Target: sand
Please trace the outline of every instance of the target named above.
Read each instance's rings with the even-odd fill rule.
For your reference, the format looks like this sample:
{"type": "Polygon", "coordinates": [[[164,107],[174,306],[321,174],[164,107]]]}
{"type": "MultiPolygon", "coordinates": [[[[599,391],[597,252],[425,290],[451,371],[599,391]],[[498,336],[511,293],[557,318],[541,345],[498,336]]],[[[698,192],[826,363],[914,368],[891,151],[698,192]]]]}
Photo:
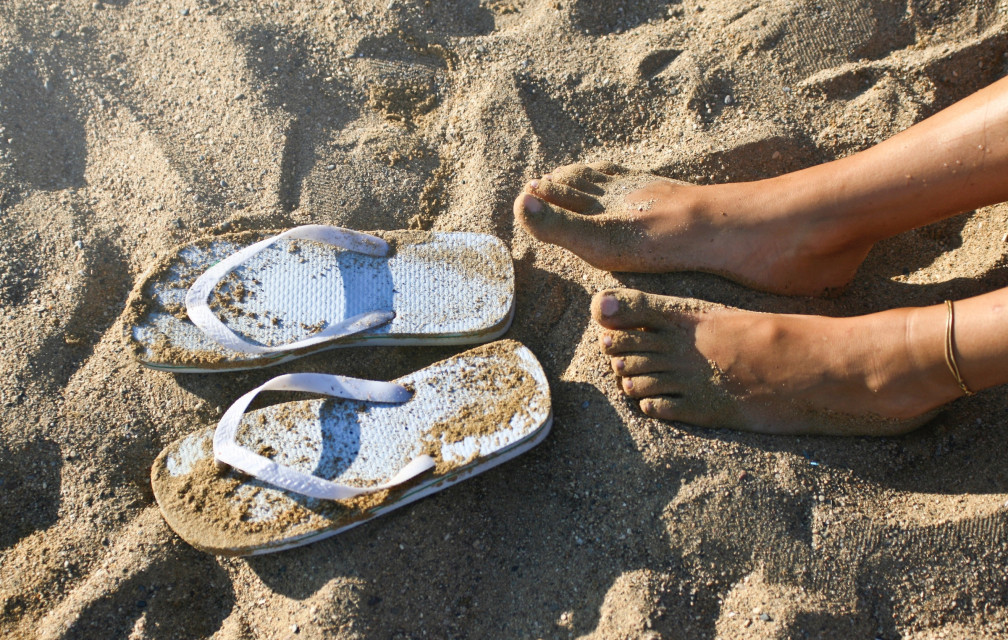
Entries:
{"type": "Polygon", "coordinates": [[[1008,205],[988,207],[878,244],[848,290],[835,299],[784,298],[754,292],[709,275],[628,276],[595,271],[565,251],[538,243],[515,225],[510,205],[523,182],[563,163],[606,159],[694,182],[754,179],[814,164],[864,149],[1008,73],[1008,5],[1003,0],[755,2],[524,0],[293,2],[75,0],[64,4],[6,0],[0,8],[0,638],[176,638],[637,637],[868,638],[1003,637],[1008,631],[1008,389],[993,390],[957,401],[931,423],[903,438],[783,438],[669,425],[645,418],[620,394],[596,347],[587,307],[591,293],[616,284],[762,310],[850,315],[900,305],[930,304],[1008,286],[1008,205]],[[467,230],[494,233],[510,245],[516,266],[518,310],[509,336],[531,347],[546,368],[554,395],[555,425],[547,441],[517,460],[328,541],[259,559],[220,559],[191,549],[168,529],[152,499],[149,467],[166,443],[215,423],[223,407],[273,374],[305,370],[390,379],[458,352],[449,348],[350,349],[320,354],[267,371],[179,376],[143,369],[121,345],[126,298],[140,275],[173,245],[215,232],[280,228],[303,223],[332,223],[359,229],[467,230]]]}

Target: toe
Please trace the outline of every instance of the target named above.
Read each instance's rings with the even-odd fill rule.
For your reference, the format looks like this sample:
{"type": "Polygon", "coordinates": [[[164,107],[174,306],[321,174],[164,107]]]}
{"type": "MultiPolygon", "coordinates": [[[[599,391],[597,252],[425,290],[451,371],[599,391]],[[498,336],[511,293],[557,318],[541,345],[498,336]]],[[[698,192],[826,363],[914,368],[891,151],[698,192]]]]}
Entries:
{"type": "Polygon", "coordinates": [[[603,353],[611,356],[632,353],[640,353],[657,352],[664,348],[665,342],[656,333],[641,331],[618,331],[602,330],[599,336],[600,347],[603,353]]]}
{"type": "Polygon", "coordinates": [[[621,386],[625,394],[634,398],[640,398],[664,395],[679,395],[684,389],[681,380],[676,376],[658,373],[649,375],[625,376],[621,378],[621,386]]]}
{"type": "Polygon", "coordinates": [[[592,315],[596,322],[607,329],[637,329],[660,330],[670,325],[669,310],[662,297],[628,289],[614,289],[601,292],[594,296],[591,307],[592,315]]]}
{"type": "Polygon", "coordinates": [[[602,210],[599,201],[593,196],[572,186],[553,180],[542,179],[544,180],[533,180],[530,184],[530,191],[537,197],[549,203],[575,212],[586,213],[593,209],[602,210]]]}
{"type": "Polygon", "coordinates": [[[571,226],[567,212],[561,211],[545,201],[528,192],[524,192],[519,195],[514,204],[514,213],[516,217],[531,234],[541,240],[558,244],[566,244],[561,240],[573,230],[567,231],[571,226]]]}
{"type": "Polygon", "coordinates": [[[523,219],[530,216],[535,216],[541,213],[545,207],[545,202],[527,192],[522,192],[516,199],[513,208],[515,215],[523,219]]]}
{"type": "Polygon", "coordinates": [[[670,421],[674,421],[697,426],[712,426],[712,416],[696,408],[688,399],[683,397],[656,396],[654,397],[646,397],[640,400],[640,408],[645,415],[653,418],[670,421]]]}
{"type": "Polygon", "coordinates": [[[519,221],[533,236],[542,241],[561,246],[573,252],[594,266],[605,267],[607,254],[599,250],[608,246],[606,239],[611,236],[612,231],[605,226],[611,222],[604,216],[592,216],[579,214],[554,205],[529,193],[522,193],[516,200],[514,206],[514,214],[519,221]]]}
{"type": "Polygon", "coordinates": [[[609,180],[609,177],[581,164],[575,164],[558,168],[546,176],[550,181],[570,186],[593,195],[600,196],[604,194],[604,188],[600,185],[609,180]]]}
{"type": "Polygon", "coordinates": [[[622,376],[633,376],[672,371],[666,355],[659,353],[627,353],[611,357],[611,366],[616,374],[622,376]]]}
{"type": "Polygon", "coordinates": [[[587,166],[595,172],[601,174],[607,178],[628,173],[627,169],[619,165],[609,161],[602,161],[598,162],[590,163],[587,166]]]}

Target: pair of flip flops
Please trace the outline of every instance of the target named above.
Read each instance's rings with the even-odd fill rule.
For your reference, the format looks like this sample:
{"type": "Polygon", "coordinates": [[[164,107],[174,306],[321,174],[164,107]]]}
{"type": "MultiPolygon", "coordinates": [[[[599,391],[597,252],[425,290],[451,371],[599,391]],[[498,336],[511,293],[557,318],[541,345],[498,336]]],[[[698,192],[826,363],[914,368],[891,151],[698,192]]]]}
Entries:
{"type": "MultiPolygon", "coordinates": [[[[503,340],[480,346],[388,383],[308,372],[275,377],[236,400],[217,426],[182,438],[165,448],[152,465],[152,488],[165,519],[180,536],[195,547],[218,554],[253,555],[295,547],[336,534],[504,462],[537,445],[548,433],[552,418],[548,383],[535,355],[515,341],[503,340]],[[263,391],[307,392],[324,398],[294,401],[245,412],[256,396],[263,391]]],[[[179,372],[223,371],[267,366],[325,349],[354,345],[456,345],[491,341],[507,331],[513,316],[514,269],[507,248],[499,239],[480,233],[382,232],[371,234],[312,224],[275,235],[257,232],[212,237],[181,247],[153,267],[128,302],[128,338],[137,358],[148,367],[179,372]]]]}

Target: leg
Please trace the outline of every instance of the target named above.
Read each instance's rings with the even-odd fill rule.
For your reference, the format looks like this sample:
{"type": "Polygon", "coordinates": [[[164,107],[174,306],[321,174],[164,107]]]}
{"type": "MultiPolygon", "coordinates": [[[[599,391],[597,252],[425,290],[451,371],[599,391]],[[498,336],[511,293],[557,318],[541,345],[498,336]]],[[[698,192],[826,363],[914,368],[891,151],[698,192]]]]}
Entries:
{"type": "Polygon", "coordinates": [[[1008,198],[1008,77],[975,94],[873,148],[833,162],[763,181],[709,186],[688,185],[625,170],[607,163],[564,167],[542,179],[532,181],[515,202],[515,215],[536,238],[566,247],[596,267],[620,271],[659,272],[694,270],[713,272],[760,289],[788,294],[817,294],[848,283],[875,242],[905,230],[1008,198]]]}
{"type": "MultiPolygon", "coordinates": [[[[907,431],[925,422],[933,410],[963,394],[944,359],[947,312],[945,305],[898,309],[852,318],[754,313],[698,301],[645,294],[627,289],[598,293],[592,304],[593,317],[601,326],[600,344],[627,395],[639,400],[643,412],[652,417],[700,425],[776,433],[891,435],[907,431]]],[[[1008,288],[956,303],[954,343],[961,374],[974,391],[1008,382],[1008,288]]]]}

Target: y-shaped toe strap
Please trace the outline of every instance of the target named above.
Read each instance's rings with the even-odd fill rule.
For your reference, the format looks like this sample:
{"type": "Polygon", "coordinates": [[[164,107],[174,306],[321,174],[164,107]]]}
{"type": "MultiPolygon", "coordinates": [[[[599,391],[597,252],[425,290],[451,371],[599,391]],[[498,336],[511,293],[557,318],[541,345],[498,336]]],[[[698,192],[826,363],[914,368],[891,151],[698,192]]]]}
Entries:
{"type": "Polygon", "coordinates": [[[261,391],[299,391],[370,402],[399,404],[408,401],[412,394],[406,387],[390,383],[323,374],[301,373],[278,376],[242,396],[224,414],[214,434],[213,445],[215,459],[267,483],[292,492],[320,499],[342,500],[395,487],[434,467],[436,462],[430,455],[420,455],[401,469],[387,483],[361,488],[340,484],[277,463],[253,452],[237,443],[236,438],[238,428],[245,410],[261,391]]]}
{"type": "Polygon", "coordinates": [[[185,303],[189,319],[210,338],[230,350],[242,353],[257,354],[287,352],[333,340],[380,326],[392,320],[396,315],[391,311],[375,311],[363,313],[329,325],[308,338],[284,345],[264,346],[249,342],[234,332],[218,319],[209,307],[208,300],[217,284],[232,270],[273,244],[284,239],[300,239],[318,241],[341,249],[378,257],[389,255],[390,247],[383,239],[368,234],[341,228],[322,225],[306,225],[294,228],[251,245],[240,250],[214,265],[201,275],[187,292],[185,303]]]}

